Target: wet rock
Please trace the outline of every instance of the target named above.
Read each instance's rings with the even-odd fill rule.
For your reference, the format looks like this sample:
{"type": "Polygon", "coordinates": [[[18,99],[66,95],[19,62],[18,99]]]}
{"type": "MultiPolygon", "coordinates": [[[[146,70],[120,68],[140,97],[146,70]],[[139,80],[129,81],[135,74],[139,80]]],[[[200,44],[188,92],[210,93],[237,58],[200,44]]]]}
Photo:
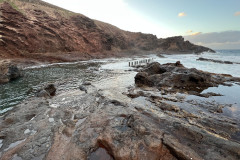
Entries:
{"type": "Polygon", "coordinates": [[[51,97],[49,93],[45,90],[42,90],[37,93],[36,94],[37,98],[38,97],[50,98],[51,97]]]}
{"type": "Polygon", "coordinates": [[[160,53],[156,55],[160,58],[166,58],[161,54],[163,53],[160,53]]]}
{"type": "Polygon", "coordinates": [[[147,96],[145,97],[149,96],[142,91],[137,91],[136,93],[133,89],[133,91],[129,91],[128,93],[124,93],[129,97],[132,98],[136,98],[142,96],[147,96]]]}
{"type": "Polygon", "coordinates": [[[181,109],[180,108],[174,105],[166,104],[167,103],[163,103],[159,105],[158,106],[163,110],[165,110],[177,112],[181,109]]]}
{"type": "Polygon", "coordinates": [[[224,108],[224,106],[220,105],[219,105],[216,110],[216,112],[221,113],[223,113],[222,108],[224,108]]]}
{"type": "Polygon", "coordinates": [[[210,92],[206,93],[200,94],[197,95],[199,96],[208,98],[214,96],[224,96],[221,94],[210,92]]]}
{"type": "Polygon", "coordinates": [[[50,97],[55,95],[56,93],[56,89],[54,85],[55,84],[48,84],[47,86],[42,89],[41,88],[38,92],[37,90],[36,96],[39,97],[41,97],[50,98],[50,97]]]}
{"type": "Polygon", "coordinates": [[[11,62],[9,61],[0,61],[0,84],[9,82],[10,81],[14,80],[20,77],[21,77],[21,72],[18,67],[11,62]]]}
{"type": "Polygon", "coordinates": [[[83,85],[88,85],[86,86],[91,85],[91,82],[87,81],[86,81],[81,84],[83,85]]]}
{"type": "Polygon", "coordinates": [[[169,63],[161,65],[159,63],[155,62],[151,64],[150,64],[135,76],[135,83],[139,86],[147,86],[151,87],[154,86],[160,89],[165,87],[170,87],[173,89],[180,89],[183,91],[195,91],[200,92],[209,87],[212,87],[220,85],[218,84],[226,85],[228,85],[224,83],[232,80],[230,79],[233,79],[223,75],[213,74],[206,72],[201,71],[194,68],[189,69],[184,67],[179,61],[175,63],[169,63]]]}
{"type": "MultiPolygon", "coordinates": [[[[76,90],[67,91],[57,95],[48,100],[34,97],[25,101],[4,115],[0,116],[0,139],[3,139],[2,143],[0,159],[13,159],[17,156],[24,160],[39,159],[52,159],[56,160],[65,159],[100,159],[133,160],[147,159],[151,160],[160,159],[172,160],[181,159],[185,159],[189,160],[194,159],[219,159],[223,160],[234,159],[239,159],[240,154],[239,133],[239,121],[215,113],[207,112],[199,112],[198,109],[205,107],[212,107],[209,103],[201,104],[202,103],[192,102],[190,107],[184,107],[189,103],[185,101],[178,104],[177,94],[169,96],[159,94],[157,90],[143,90],[138,87],[127,87],[131,93],[145,96],[139,100],[131,99],[119,92],[106,91],[105,88],[97,88],[97,83],[88,87],[89,92],[85,94],[80,93],[76,90]],[[59,107],[51,107],[52,103],[59,107]],[[63,102],[63,97],[66,98],[63,102]]],[[[213,106],[222,107],[217,104],[213,104],[213,106]]],[[[108,79],[104,82],[108,84],[108,79]]],[[[176,66],[170,66],[174,69],[176,66]]]]}
{"type": "Polygon", "coordinates": [[[177,106],[170,104],[164,103],[166,102],[162,102],[160,101],[167,98],[164,98],[156,96],[151,96],[150,99],[150,101],[156,104],[156,106],[157,106],[163,110],[169,111],[173,111],[176,112],[180,111],[180,108],[177,106]]]}
{"type": "Polygon", "coordinates": [[[125,105],[121,102],[116,100],[110,100],[110,104],[111,103],[117,106],[123,106],[125,105]]]}
{"type": "Polygon", "coordinates": [[[81,85],[79,87],[80,90],[85,92],[86,94],[87,92],[87,88],[85,86],[81,85]]]}
{"type": "Polygon", "coordinates": [[[149,86],[153,86],[153,82],[149,79],[148,73],[144,72],[139,72],[135,77],[135,83],[139,86],[143,86],[144,85],[149,86]]]}
{"type": "Polygon", "coordinates": [[[50,84],[48,85],[43,89],[46,91],[52,96],[54,96],[56,92],[56,88],[55,88],[54,84],[50,84]]]}
{"type": "Polygon", "coordinates": [[[161,74],[166,72],[167,70],[161,66],[161,64],[157,62],[152,62],[154,63],[151,63],[144,68],[143,71],[149,74],[150,75],[157,74],[161,74]]]}
{"type": "Polygon", "coordinates": [[[175,63],[175,66],[180,67],[185,67],[180,63],[182,62],[178,61],[175,63]]]}

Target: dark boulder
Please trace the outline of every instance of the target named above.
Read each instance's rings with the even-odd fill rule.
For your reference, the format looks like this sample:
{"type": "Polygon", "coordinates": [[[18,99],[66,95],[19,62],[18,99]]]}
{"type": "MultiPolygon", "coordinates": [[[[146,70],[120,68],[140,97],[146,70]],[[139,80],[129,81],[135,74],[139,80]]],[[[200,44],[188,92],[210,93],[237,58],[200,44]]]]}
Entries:
{"type": "Polygon", "coordinates": [[[37,98],[38,97],[50,98],[51,97],[49,93],[45,90],[39,90],[36,94],[37,98]]]}
{"type": "Polygon", "coordinates": [[[180,63],[182,62],[178,61],[175,63],[175,66],[180,67],[185,67],[180,63]]]}
{"type": "Polygon", "coordinates": [[[47,85],[44,89],[46,91],[52,96],[54,96],[56,93],[56,89],[54,85],[55,84],[51,84],[47,85]]]}
{"type": "Polygon", "coordinates": [[[148,73],[144,72],[139,72],[135,77],[135,81],[136,85],[141,86],[145,86],[143,85],[148,86],[153,86],[153,82],[149,80],[148,73]]]}
{"type": "Polygon", "coordinates": [[[44,88],[37,91],[36,95],[37,97],[41,97],[50,98],[50,97],[55,95],[56,93],[56,89],[54,85],[55,84],[48,84],[48,85],[44,87],[44,88]]]}
{"type": "Polygon", "coordinates": [[[149,75],[156,74],[161,74],[167,71],[165,68],[163,68],[161,64],[157,62],[154,62],[148,65],[143,69],[145,71],[143,72],[147,72],[149,75]]]}
{"type": "Polygon", "coordinates": [[[14,80],[20,77],[21,77],[21,72],[17,66],[8,61],[3,61],[1,62],[0,63],[0,84],[9,82],[10,81],[14,80]]]}
{"type": "Polygon", "coordinates": [[[80,90],[85,92],[86,94],[87,92],[87,88],[85,86],[81,85],[79,87],[80,90]]]}
{"type": "Polygon", "coordinates": [[[200,92],[209,87],[214,87],[219,85],[220,84],[225,84],[224,82],[232,80],[228,77],[223,76],[225,75],[214,74],[195,69],[196,68],[185,68],[179,61],[175,63],[169,63],[161,65],[159,63],[155,62],[148,65],[135,76],[135,84],[139,86],[147,86],[152,87],[154,86],[160,88],[165,87],[170,87],[174,89],[179,89],[187,91],[195,91],[200,92]]]}

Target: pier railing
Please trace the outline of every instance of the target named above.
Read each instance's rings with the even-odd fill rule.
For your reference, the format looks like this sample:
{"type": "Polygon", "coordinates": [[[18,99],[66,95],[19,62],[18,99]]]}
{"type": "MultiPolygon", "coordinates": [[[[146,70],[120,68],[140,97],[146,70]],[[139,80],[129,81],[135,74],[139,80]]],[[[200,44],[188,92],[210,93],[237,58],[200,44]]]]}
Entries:
{"type": "Polygon", "coordinates": [[[137,60],[128,62],[129,66],[130,67],[143,66],[153,62],[153,58],[146,58],[148,59],[137,60]]]}

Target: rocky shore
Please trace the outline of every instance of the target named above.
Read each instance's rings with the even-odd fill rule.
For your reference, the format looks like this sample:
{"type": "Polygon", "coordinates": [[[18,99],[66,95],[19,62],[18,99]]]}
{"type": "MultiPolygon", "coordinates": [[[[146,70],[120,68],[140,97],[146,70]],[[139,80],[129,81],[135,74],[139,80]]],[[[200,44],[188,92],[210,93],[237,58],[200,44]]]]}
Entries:
{"type": "Polygon", "coordinates": [[[164,64],[162,65],[157,62],[152,63],[138,73],[135,78],[135,82],[138,86],[142,86],[155,87],[158,89],[163,90],[168,90],[168,92],[182,92],[195,93],[199,93],[206,89],[210,87],[216,87],[221,84],[222,85],[230,85],[225,82],[240,82],[240,78],[236,78],[231,76],[232,75],[215,74],[198,70],[194,68],[189,69],[189,68],[184,67],[179,61],[175,63],[170,63],[164,64]]]}
{"type": "MultiPolygon", "coordinates": [[[[209,159],[236,160],[240,158],[240,124],[238,119],[226,116],[221,113],[221,109],[230,106],[217,104],[216,102],[208,103],[201,102],[196,99],[188,99],[189,94],[199,97],[201,89],[219,85],[229,85],[229,82],[239,82],[240,79],[225,75],[219,75],[205,72],[194,69],[185,68],[180,62],[170,64],[163,64],[153,63],[141,69],[138,69],[139,73],[131,71],[103,71],[95,70],[101,74],[110,74],[114,76],[110,79],[108,78],[93,82],[84,82],[80,88],[67,91],[57,89],[55,94],[45,97],[33,97],[14,107],[14,109],[0,116],[0,156],[2,160],[6,160],[10,159],[17,160],[46,159],[50,160],[67,159],[87,159],[94,160],[105,159],[128,160],[147,159],[151,160],[160,159],[172,160],[179,159],[194,160],[209,159]]],[[[206,97],[217,96],[209,93],[206,97]]],[[[58,88],[57,84],[53,85],[58,88]]]]}

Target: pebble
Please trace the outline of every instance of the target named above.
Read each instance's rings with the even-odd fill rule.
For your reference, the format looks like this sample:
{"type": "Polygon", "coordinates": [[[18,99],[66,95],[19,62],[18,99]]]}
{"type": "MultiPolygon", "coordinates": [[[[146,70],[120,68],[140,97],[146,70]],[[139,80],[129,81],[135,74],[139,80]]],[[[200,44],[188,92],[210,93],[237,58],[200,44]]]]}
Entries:
{"type": "Polygon", "coordinates": [[[54,122],[54,118],[49,118],[49,122],[52,123],[50,122],[54,122]]]}
{"type": "Polygon", "coordinates": [[[51,104],[50,107],[53,108],[57,108],[59,106],[56,104],[51,104]]]}
{"type": "Polygon", "coordinates": [[[26,129],[24,132],[24,134],[27,134],[31,132],[29,129],[26,129]]]}

